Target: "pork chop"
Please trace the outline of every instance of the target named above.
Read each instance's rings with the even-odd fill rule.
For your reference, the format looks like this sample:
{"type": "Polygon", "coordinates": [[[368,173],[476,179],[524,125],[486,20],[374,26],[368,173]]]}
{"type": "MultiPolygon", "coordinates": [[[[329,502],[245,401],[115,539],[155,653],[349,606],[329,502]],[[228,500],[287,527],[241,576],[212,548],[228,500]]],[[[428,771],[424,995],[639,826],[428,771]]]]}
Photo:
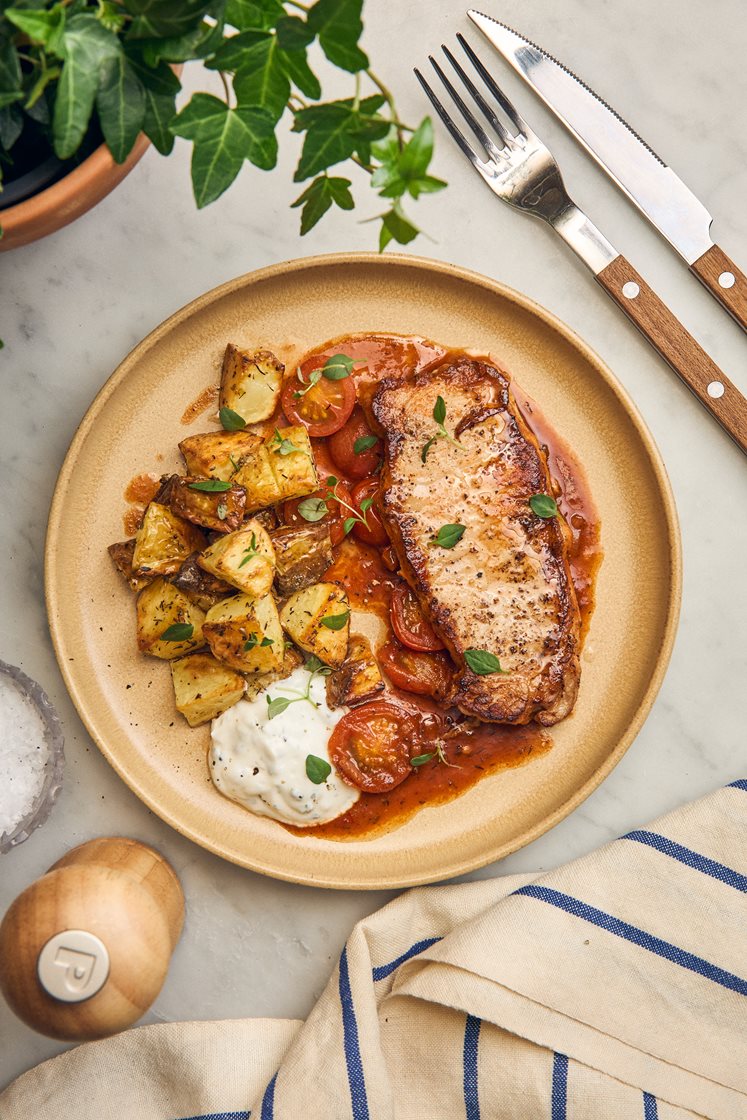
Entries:
{"type": "Polygon", "coordinates": [[[417,595],[423,611],[450,652],[459,669],[453,701],[462,712],[487,722],[552,725],[567,716],[575,702],[579,681],[580,616],[569,565],[570,531],[561,514],[543,520],[532,511],[528,500],[536,493],[553,494],[546,457],[513,400],[507,375],[484,360],[453,355],[443,363],[412,378],[383,380],[372,401],[372,412],[385,434],[386,451],[382,477],[381,514],[404,575],[417,595]],[[483,650],[498,657],[503,671],[482,675],[471,670],[464,657],[468,650],[483,650]],[[433,538],[446,523],[465,526],[464,534],[452,549],[438,546],[433,538]],[[439,429],[433,410],[440,395],[445,403],[444,428],[459,446],[440,436],[424,451],[439,429]]]}

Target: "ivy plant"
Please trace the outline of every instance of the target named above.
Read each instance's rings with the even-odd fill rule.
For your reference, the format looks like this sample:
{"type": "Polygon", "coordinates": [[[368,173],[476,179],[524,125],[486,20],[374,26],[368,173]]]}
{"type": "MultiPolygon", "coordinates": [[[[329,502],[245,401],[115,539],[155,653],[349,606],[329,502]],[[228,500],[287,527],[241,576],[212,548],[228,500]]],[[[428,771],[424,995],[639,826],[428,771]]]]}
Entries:
{"type": "Polygon", "coordinates": [[[60,160],[68,161],[85,152],[85,143],[103,138],[117,163],[125,160],[142,131],[161,154],[169,155],[178,136],[192,143],[191,175],[196,205],[201,208],[218,198],[235,180],[246,160],[267,172],[276,166],[278,149],[277,125],[288,114],[303,143],[293,179],[303,187],[293,206],[300,209],[300,232],[305,235],[330,209],[353,210],[353,180],[343,173],[351,163],[362,169],[384,204],[371,220],[378,221],[380,249],[392,241],[407,245],[420,233],[404,209],[403,201],[442,189],[446,184],[428,172],[433,151],[432,125],[427,117],[415,128],[402,122],[392,94],[373,70],[361,45],[363,0],[285,0],[53,0],[0,0],[0,185],[19,174],[20,153],[28,160],[30,134],[40,162],[48,152],[38,150],[45,141],[60,160]],[[200,91],[177,110],[176,101],[182,85],[174,67],[193,59],[220,76],[223,96],[200,91]],[[350,97],[325,101],[321,83],[330,66],[350,75],[350,97]]]}

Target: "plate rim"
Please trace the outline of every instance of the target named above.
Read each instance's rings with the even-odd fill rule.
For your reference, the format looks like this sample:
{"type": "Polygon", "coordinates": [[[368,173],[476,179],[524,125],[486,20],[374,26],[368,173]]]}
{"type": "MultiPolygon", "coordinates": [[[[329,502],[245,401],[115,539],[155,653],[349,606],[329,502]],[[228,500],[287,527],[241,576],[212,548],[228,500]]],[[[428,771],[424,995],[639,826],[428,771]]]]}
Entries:
{"type": "Polygon", "coordinates": [[[337,890],[401,889],[451,879],[494,863],[533,842],[571,814],[610,774],[636,738],[649,715],[667,672],[678,628],[682,594],[682,544],[678,513],[666,467],[652,434],[630,394],[600,355],[572,328],[540,303],[498,280],[462,266],[413,254],[358,251],[321,254],[281,261],[238,275],[195,297],[158,324],[127,353],[95,395],[78,424],[61,465],[51,501],[45,540],[44,584],[47,619],[55,655],[66,690],[89,736],[118,776],[148,809],[168,826],[206,850],[233,864],[282,881],[337,890]],[[96,730],[70,671],[59,614],[59,593],[54,579],[56,543],[60,536],[62,508],[80,448],[103,407],[137,362],[171,330],[200,310],[233,291],[282,276],[337,265],[368,265],[386,269],[406,267],[467,282],[498,295],[543,321],[587,360],[620,401],[646,451],[661,497],[671,549],[669,556],[669,592],[665,627],[655,668],[633,720],[604,761],[585,782],[553,812],[508,841],[483,850],[479,857],[457,861],[435,877],[427,873],[412,873],[382,882],[373,883],[286,873],[259,859],[244,858],[223,848],[220,842],[164,810],[130,774],[96,730]]]}

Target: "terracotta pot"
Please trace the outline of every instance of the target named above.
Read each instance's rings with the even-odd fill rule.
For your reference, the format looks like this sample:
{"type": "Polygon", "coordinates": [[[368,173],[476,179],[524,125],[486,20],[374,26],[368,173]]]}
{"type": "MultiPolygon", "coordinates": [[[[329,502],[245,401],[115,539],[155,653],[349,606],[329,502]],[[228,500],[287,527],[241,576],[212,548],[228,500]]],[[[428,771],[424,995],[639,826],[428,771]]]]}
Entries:
{"type": "Polygon", "coordinates": [[[58,230],[88,211],[109,193],[132,169],[144,154],[149,144],[147,137],[141,133],[125,163],[117,164],[103,143],[90,156],[63,178],[46,189],[15,205],[0,211],[0,225],[4,234],[0,240],[0,252],[32,242],[58,230]]]}

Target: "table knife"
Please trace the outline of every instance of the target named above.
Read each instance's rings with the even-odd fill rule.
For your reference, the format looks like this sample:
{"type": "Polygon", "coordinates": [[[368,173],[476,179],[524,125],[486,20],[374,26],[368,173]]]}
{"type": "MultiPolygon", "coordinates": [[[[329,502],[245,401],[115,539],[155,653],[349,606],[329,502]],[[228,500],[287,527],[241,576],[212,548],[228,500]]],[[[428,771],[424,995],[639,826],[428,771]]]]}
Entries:
{"type": "Polygon", "coordinates": [[[682,181],[617,113],[579,78],[540,47],[498,21],[475,10],[469,10],[468,15],[491,44],[532,88],[687,263],[690,270],[747,332],[747,278],[710,236],[712,217],[703,205],[682,181]]]}

